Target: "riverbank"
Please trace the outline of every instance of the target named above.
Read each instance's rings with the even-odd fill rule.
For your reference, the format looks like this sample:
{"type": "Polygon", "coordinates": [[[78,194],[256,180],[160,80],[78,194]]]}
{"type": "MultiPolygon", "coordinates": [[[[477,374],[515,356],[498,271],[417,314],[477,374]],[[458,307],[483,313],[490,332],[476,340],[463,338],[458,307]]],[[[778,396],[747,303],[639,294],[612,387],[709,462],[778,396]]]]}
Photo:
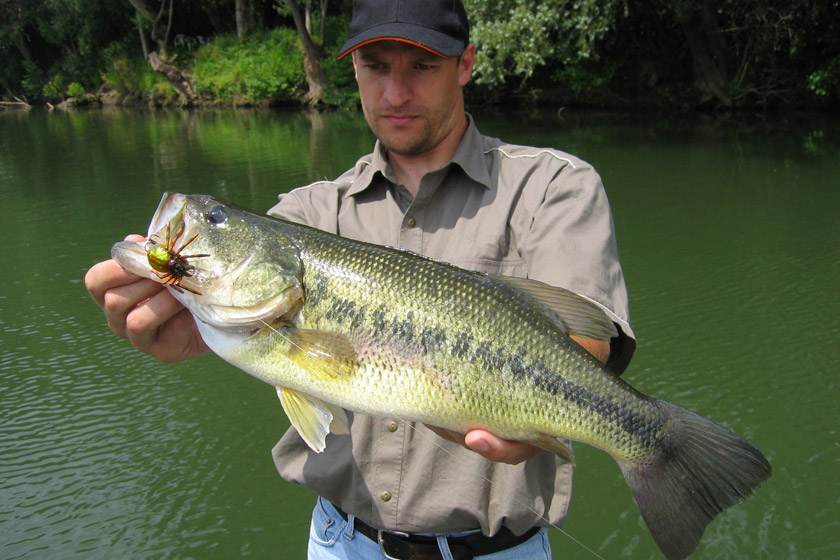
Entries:
{"type": "MultiPolygon", "coordinates": [[[[299,36],[293,29],[277,28],[256,33],[244,41],[233,35],[221,35],[203,40],[201,45],[187,43],[174,47],[165,55],[151,54],[148,60],[139,54],[122,53],[111,56],[99,74],[102,81],[88,88],[57,75],[44,83],[42,98],[25,102],[10,96],[4,100],[9,107],[19,103],[71,109],[110,106],[145,107],[247,107],[266,108],[307,106],[308,87],[299,36]]],[[[490,87],[476,79],[466,85],[465,96],[468,104],[510,108],[553,107],[619,110],[664,110],[670,112],[707,112],[791,110],[839,111],[827,97],[814,95],[805,90],[787,93],[782,97],[746,96],[725,105],[714,99],[698,99],[694,90],[676,76],[640,76],[637,81],[605,70],[600,79],[597,72],[586,73],[578,68],[546,76],[537,75],[515,87],[490,87]]],[[[358,107],[359,103],[352,65],[347,60],[337,61],[332,51],[338,44],[328,47],[320,62],[329,83],[326,97],[319,107],[325,109],[358,107]]]]}

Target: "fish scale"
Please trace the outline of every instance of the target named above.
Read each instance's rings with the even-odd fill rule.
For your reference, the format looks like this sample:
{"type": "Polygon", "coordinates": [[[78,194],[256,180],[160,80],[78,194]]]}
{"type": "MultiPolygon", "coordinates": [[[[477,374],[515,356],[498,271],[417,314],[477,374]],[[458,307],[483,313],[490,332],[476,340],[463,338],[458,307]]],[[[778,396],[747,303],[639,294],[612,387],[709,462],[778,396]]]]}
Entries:
{"type": "Polygon", "coordinates": [[[537,445],[572,461],[567,438],[603,449],[617,461],[654,539],[669,560],[685,558],[695,549],[706,526],[723,510],[746,499],[772,472],[761,452],[735,434],[690,411],[637,392],[574,342],[569,334],[608,341],[616,329],[597,305],[565,290],[522,279],[504,279],[462,269],[408,252],[345,239],[301,225],[254,214],[208,196],[166,193],[149,227],[150,243],[117,242],[111,253],[128,271],[162,281],[148,263],[170,231],[182,231],[200,260],[171,259],[192,268],[169,292],[191,312],[207,345],[225,360],[275,387],[292,424],[315,453],[323,451],[328,433],[348,433],[346,411],[416,421],[464,432],[480,426],[502,437],[537,445]]]}

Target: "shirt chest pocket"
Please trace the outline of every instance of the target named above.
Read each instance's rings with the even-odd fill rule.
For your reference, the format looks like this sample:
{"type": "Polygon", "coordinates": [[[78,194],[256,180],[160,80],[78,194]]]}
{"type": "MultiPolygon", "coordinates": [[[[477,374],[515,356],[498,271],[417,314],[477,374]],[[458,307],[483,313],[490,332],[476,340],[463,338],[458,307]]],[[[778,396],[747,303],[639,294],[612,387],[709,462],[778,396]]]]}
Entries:
{"type": "Polygon", "coordinates": [[[446,240],[445,247],[438,247],[444,251],[439,258],[461,268],[497,275],[519,277],[527,277],[528,262],[520,253],[515,235],[504,221],[483,227],[474,223],[460,231],[452,232],[446,240]]]}
{"type": "Polygon", "coordinates": [[[494,259],[469,257],[453,260],[449,260],[450,263],[461,268],[502,276],[520,277],[521,278],[527,277],[528,266],[525,260],[520,258],[514,259],[494,259]]]}

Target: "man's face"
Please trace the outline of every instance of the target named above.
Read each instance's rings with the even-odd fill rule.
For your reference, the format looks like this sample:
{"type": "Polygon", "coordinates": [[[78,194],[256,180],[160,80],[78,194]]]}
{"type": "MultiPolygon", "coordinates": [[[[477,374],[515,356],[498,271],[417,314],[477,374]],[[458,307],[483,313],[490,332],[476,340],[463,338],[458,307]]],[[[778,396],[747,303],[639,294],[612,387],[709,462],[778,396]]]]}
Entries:
{"type": "Polygon", "coordinates": [[[364,113],[370,128],[389,151],[402,155],[411,156],[423,154],[434,148],[462,122],[464,109],[461,89],[469,79],[474,61],[474,46],[470,44],[459,59],[442,58],[424,49],[399,41],[378,41],[361,47],[354,52],[354,65],[364,113]]]}

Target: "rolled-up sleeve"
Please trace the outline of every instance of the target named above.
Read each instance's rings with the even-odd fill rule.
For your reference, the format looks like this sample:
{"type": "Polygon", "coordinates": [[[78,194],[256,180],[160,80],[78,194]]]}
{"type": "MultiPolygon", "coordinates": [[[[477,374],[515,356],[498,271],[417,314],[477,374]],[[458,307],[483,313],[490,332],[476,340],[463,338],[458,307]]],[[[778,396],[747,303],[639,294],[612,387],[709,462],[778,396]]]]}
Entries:
{"type": "Polygon", "coordinates": [[[570,290],[590,299],[600,307],[618,327],[621,332],[611,343],[611,367],[618,372],[623,371],[630,359],[635,348],[634,335],[629,322],[629,309],[626,285],[619,259],[614,226],[608,200],[601,178],[592,166],[576,158],[569,158],[560,165],[539,166],[540,180],[544,185],[540,201],[535,200],[524,250],[529,266],[529,277],[570,290]]]}

